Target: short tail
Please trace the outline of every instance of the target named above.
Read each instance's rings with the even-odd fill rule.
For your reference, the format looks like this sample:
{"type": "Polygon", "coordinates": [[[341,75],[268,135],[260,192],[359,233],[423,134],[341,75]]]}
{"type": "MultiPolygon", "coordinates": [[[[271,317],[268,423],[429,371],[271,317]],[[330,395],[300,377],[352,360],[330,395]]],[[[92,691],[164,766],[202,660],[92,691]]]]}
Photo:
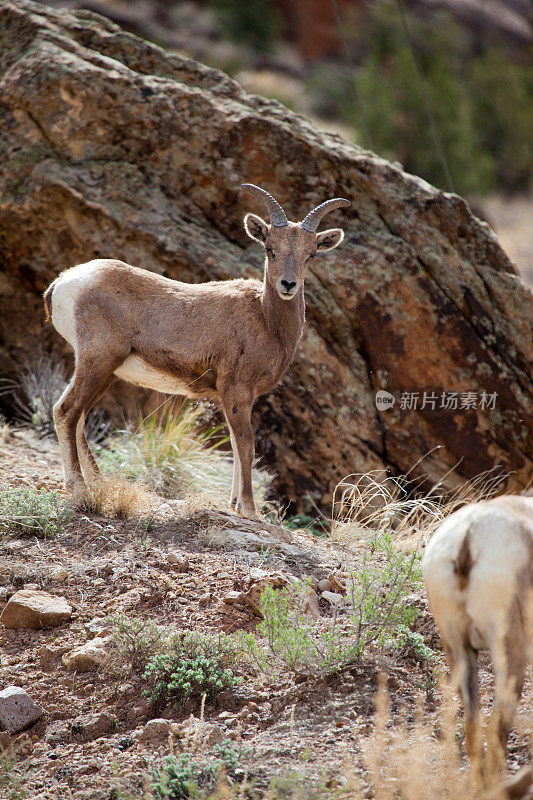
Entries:
{"type": "Polygon", "coordinates": [[[47,322],[51,320],[52,312],[52,297],[53,291],[55,287],[55,281],[53,281],[44,293],[43,298],[44,302],[45,314],[45,321],[47,322]]]}
{"type": "Polygon", "coordinates": [[[470,535],[468,531],[463,540],[456,559],[455,562],[455,571],[457,578],[458,586],[460,590],[464,590],[468,584],[470,572],[474,563],[470,547],[470,535]]]}

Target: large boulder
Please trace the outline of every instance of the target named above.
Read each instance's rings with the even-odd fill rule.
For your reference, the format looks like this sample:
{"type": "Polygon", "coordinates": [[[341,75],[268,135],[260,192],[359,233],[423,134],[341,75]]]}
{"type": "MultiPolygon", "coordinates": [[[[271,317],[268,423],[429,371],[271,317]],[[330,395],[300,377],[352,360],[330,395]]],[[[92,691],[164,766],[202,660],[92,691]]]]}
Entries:
{"type": "Polygon", "coordinates": [[[241,217],[250,209],[264,213],[238,186],[244,180],[265,185],[279,198],[292,218],[299,219],[316,203],[339,194],[352,200],[352,209],[328,216],[328,224],[342,224],[347,234],[342,247],[314,263],[307,282],[307,326],[295,360],[282,384],[255,406],[258,451],[278,473],[277,492],[302,509],[312,500],[327,508],[337,481],[349,473],[387,468],[433,481],[449,473],[447,485],[495,467],[510,473],[508,489],[520,490],[533,475],[532,298],[488,226],[476,218],[462,198],[441,192],[383,160],[313,126],[274,101],[247,95],[227,76],[141,40],[90,12],[53,11],[29,0],[0,0],[0,370],[12,376],[40,341],[58,348],[59,337],[43,320],[40,294],[61,269],[97,256],[112,256],[186,282],[261,275],[263,253],[245,237],[241,217]],[[380,389],[393,395],[394,406],[385,394],[378,409],[374,398],[380,389]]]}

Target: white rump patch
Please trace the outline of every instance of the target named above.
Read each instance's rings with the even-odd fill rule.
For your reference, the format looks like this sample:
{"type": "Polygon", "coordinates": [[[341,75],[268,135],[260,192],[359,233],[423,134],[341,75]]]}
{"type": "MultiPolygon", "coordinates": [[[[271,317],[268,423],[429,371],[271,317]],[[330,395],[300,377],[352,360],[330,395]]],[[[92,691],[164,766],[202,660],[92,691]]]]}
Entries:
{"type": "Polygon", "coordinates": [[[56,329],[71,345],[76,352],[77,349],[76,327],[74,309],[80,293],[91,285],[95,278],[96,268],[100,262],[96,260],[79,265],[67,270],[60,275],[52,293],[52,309],[51,320],[56,329]]]}

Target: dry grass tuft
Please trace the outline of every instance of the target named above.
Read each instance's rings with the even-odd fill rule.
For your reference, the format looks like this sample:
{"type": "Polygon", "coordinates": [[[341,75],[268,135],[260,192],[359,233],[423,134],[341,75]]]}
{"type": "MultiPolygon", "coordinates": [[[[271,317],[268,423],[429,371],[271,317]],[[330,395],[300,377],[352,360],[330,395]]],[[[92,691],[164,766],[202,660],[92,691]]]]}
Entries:
{"type": "Polygon", "coordinates": [[[153,515],[161,503],[161,498],[149,492],[140,485],[116,476],[106,476],[92,482],[88,488],[85,503],[89,509],[105,516],[116,517],[123,519],[130,518],[147,518],[153,515]]]}
{"type": "Polygon", "coordinates": [[[426,542],[444,519],[466,503],[489,498],[497,494],[505,476],[485,473],[470,481],[466,481],[456,490],[445,492],[441,482],[428,491],[412,492],[408,476],[398,477],[388,476],[380,470],[349,475],[337,484],[334,492],[331,534],[332,540],[349,544],[374,535],[376,531],[391,532],[396,543],[414,547],[426,542]]]}
{"type": "MultiPolygon", "coordinates": [[[[223,426],[213,422],[210,410],[204,404],[185,402],[179,398],[170,398],[145,418],[139,411],[137,424],[134,430],[124,430],[106,440],[105,447],[100,449],[98,458],[104,471],[121,473],[132,480],[139,480],[148,488],[168,498],[183,499],[202,498],[203,504],[227,507],[232,483],[233,463],[231,453],[220,448],[229,440],[223,434],[223,426]]],[[[261,506],[272,478],[265,471],[254,469],[253,479],[255,494],[261,506]]]]}

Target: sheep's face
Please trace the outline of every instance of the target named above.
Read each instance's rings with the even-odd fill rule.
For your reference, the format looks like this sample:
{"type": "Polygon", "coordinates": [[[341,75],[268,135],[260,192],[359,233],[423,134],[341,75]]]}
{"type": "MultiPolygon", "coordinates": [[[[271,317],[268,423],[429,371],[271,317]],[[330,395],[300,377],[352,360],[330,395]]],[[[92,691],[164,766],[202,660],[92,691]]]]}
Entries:
{"type": "Polygon", "coordinates": [[[333,249],[341,243],[344,237],[343,230],[336,228],[317,233],[307,231],[298,223],[291,222],[281,227],[270,226],[261,218],[249,212],[244,219],[245,230],[250,237],[266,248],[266,279],[283,300],[291,300],[303,288],[306,272],[315,257],[322,252],[333,249]]]}

